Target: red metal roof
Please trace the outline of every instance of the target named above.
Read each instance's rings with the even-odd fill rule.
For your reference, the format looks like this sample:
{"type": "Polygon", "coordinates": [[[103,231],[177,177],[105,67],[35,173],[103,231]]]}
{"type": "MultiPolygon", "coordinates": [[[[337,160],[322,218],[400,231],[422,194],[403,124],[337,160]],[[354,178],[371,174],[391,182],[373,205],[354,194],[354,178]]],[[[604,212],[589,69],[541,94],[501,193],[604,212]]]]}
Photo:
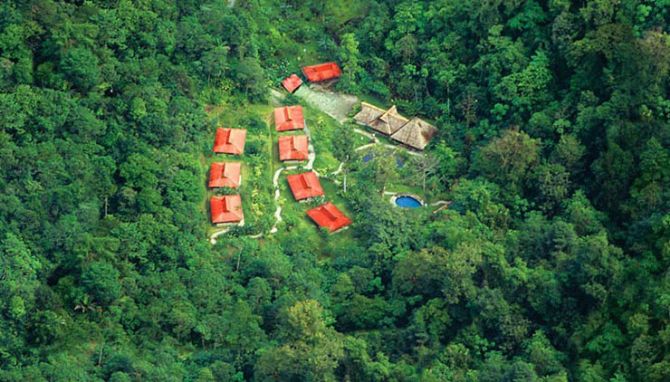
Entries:
{"type": "Polygon", "coordinates": [[[295,136],[281,136],[278,141],[279,151],[279,159],[282,161],[292,160],[297,161],[308,160],[308,139],[306,135],[297,135],[295,136]]]}
{"type": "Polygon", "coordinates": [[[244,217],[242,207],[241,199],[240,195],[225,195],[221,196],[214,196],[210,198],[211,219],[213,224],[224,223],[234,223],[242,221],[244,217]]]}
{"type": "Polygon", "coordinates": [[[212,188],[226,187],[235,188],[239,187],[241,180],[241,162],[223,163],[216,162],[218,163],[212,163],[210,167],[209,180],[209,187],[212,188]]]}
{"type": "Polygon", "coordinates": [[[246,130],[244,129],[218,128],[216,132],[215,141],[213,151],[217,153],[221,153],[238,155],[243,153],[246,139],[246,130]]]}
{"type": "Polygon", "coordinates": [[[308,216],[320,227],[328,229],[331,233],[351,224],[353,222],[347,217],[336,207],[330,202],[329,202],[307,211],[308,216]]]}
{"type": "Polygon", "coordinates": [[[287,176],[287,180],[290,188],[296,200],[301,200],[324,195],[324,193],[319,180],[315,172],[311,171],[305,173],[290,175],[287,176]]]}
{"type": "Polygon", "coordinates": [[[289,77],[285,78],[282,82],[282,84],[287,91],[291,93],[292,93],[299,88],[302,84],[302,79],[295,74],[291,74],[289,77]]]}
{"type": "Polygon", "coordinates": [[[334,62],[328,62],[321,64],[303,67],[302,70],[306,78],[311,82],[316,82],[325,81],[341,77],[341,70],[338,65],[334,62]]]}
{"type": "Polygon", "coordinates": [[[302,107],[298,105],[294,106],[288,106],[274,109],[275,126],[277,131],[281,132],[286,131],[304,129],[305,124],[302,107]]]}

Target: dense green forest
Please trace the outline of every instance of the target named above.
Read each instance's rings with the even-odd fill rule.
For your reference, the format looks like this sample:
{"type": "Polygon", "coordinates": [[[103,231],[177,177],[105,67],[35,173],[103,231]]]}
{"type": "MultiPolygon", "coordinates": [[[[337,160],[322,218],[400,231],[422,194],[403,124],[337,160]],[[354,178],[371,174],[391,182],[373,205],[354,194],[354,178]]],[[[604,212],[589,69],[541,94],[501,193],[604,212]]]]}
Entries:
{"type": "MultiPolygon", "coordinates": [[[[670,1],[666,0],[285,0],[7,0],[0,3],[0,381],[512,381],[577,382],[670,381],[670,1]],[[210,110],[222,110],[250,132],[246,162],[263,164],[262,143],[255,135],[269,126],[262,113],[282,78],[308,64],[336,60],[344,71],[335,89],[428,119],[440,129],[423,158],[396,170],[381,153],[366,163],[350,149],[351,127],[344,123],[332,135],[332,157],[346,161],[349,189],[332,188],[327,191],[339,199],[355,223],[346,232],[327,235],[289,215],[275,236],[250,237],[250,228],[231,231],[211,246],[204,185],[214,130],[221,121],[210,110]],[[441,211],[392,209],[381,191],[404,178],[428,195],[447,198],[452,204],[441,211]]],[[[259,169],[250,206],[250,227],[266,230],[271,223],[271,194],[259,169]]],[[[314,112],[315,134],[334,122],[314,112]]]]}

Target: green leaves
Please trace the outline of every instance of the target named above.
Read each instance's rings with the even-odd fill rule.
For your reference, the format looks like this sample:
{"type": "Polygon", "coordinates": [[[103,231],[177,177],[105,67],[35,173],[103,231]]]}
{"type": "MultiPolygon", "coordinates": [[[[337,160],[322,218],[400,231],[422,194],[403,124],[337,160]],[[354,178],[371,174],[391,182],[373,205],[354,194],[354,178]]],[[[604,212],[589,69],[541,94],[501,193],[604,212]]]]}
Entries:
{"type": "Polygon", "coordinates": [[[526,178],[528,171],[538,161],[539,148],[539,144],[538,140],[530,138],[526,133],[513,129],[504,131],[500,137],[493,140],[488,144],[479,150],[473,167],[486,177],[494,181],[504,188],[516,189],[526,178]]]}
{"type": "Polygon", "coordinates": [[[344,354],[342,340],[338,334],[325,323],[323,308],[314,300],[300,301],[287,309],[284,323],[280,328],[280,336],[286,339],[282,345],[264,350],[255,368],[255,377],[259,380],[272,380],[278,378],[282,380],[316,380],[335,381],[334,371],[344,354]]]}
{"type": "Polygon", "coordinates": [[[98,66],[98,58],[89,49],[76,47],[66,50],[60,62],[60,68],[66,79],[72,83],[76,89],[85,93],[98,83],[100,79],[100,70],[98,66]]]}
{"type": "Polygon", "coordinates": [[[95,301],[103,305],[109,305],[121,296],[122,289],[119,280],[119,272],[110,264],[106,262],[93,262],[84,269],[81,276],[81,282],[87,293],[92,296],[95,301]]]}

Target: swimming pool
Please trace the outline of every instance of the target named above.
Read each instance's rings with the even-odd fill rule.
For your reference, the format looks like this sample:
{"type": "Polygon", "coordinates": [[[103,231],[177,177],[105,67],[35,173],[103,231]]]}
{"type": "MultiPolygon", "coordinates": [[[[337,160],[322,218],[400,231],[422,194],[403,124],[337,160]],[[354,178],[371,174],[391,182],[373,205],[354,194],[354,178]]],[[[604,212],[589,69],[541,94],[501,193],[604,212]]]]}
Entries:
{"type": "Polygon", "coordinates": [[[422,202],[419,200],[411,196],[403,195],[405,196],[400,196],[396,197],[394,202],[398,206],[402,208],[417,208],[422,206],[422,202]]]}

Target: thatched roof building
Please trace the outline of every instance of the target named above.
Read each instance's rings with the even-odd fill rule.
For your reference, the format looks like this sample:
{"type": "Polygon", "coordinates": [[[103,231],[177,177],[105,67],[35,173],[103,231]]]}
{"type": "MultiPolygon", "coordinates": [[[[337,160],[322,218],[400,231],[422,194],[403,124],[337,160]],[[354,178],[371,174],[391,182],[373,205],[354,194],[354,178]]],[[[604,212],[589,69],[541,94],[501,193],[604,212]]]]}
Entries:
{"type": "Polygon", "coordinates": [[[361,111],[354,116],[354,120],[358,123],[364,125],[368,125],[382,116],[385,112],[385,110],[368,103],[362,101],[361,106],[361,111]]]}
{"type": "Polygon", "coordinates": [[[371,122],[369,126],[378,131],[386,135],[392,135],[408,122],[409,120],[403,116],[398,113],[396,108],[394,105],[381,116],[377,119],[371,122]]]}
{"type": "Polygon", "coordinates": [[[381,133],[388,136],[397,141],[418,150],[423,150],[432,138],[438,132],[435,127],[419,118],[415,117],[410,120],[398,113],[396,106],[393,106],[387,110],[382,109],[378,107],[362,101],[361,106],[361,111],[354,116],[355,121],[360,124],[368,126],[381,133]]]}
{"type": "Polygon", "coordinates": [[[424,150],[430,141],[437,132],[437,128],[419,118],[415,117],[412,119],[393,134],[391,136],[392,139],[418,150],[424,150]]]}

